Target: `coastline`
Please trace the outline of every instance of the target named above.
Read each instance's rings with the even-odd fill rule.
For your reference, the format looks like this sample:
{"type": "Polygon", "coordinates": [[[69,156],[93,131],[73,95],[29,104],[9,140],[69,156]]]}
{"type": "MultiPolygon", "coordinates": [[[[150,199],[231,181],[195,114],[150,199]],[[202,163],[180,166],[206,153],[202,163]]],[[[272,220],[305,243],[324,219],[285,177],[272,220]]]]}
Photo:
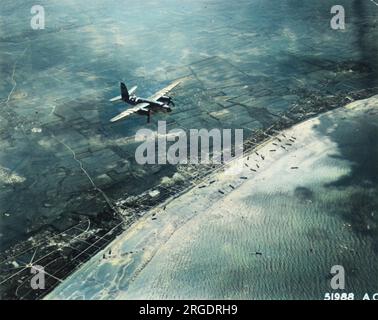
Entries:
{"type": "MultiPolygon", "coordinates": [[[[236,237],[229,241],[234,244],[239,242],[237,235],[240,230],[233,230],[232,226],[236,218],[238,227],[249,225],[261,238],[266,237],[259,231],[266,217],[263,213],[264,205],[252,209],[241,206],[249,196],[251,188],[255,189],[255,199],[264,194],[269,198],[263,201],[274,213],[277,209],[273,204],[284,194],[288,193],[285,187],[293,184],[293,180],[302,182],[292,191],[302,207],[311,204],[313,191],[309,192],[308,185],[327,185],[349,174],[351,170],[351,163],[344,159],[335,160],[338,148],[337,144],[317,131],[323,120],[334,121],[336,126],[326,128],[326,135],[337,127],[339,122],[352,120],[359,117],[374,117],[378,99],[378,95],[368,99],[354,102],[342,108],[330,111],[286,129],[263,143],[244,157],[245,163],[245,171],[237,176],[232,176],[219,173],[208,176],[204,182],[159,208],[152,209],[132,226],[53,291],[45,299],[82,299],[193,298],[221,298],[220,293],[204,291],[204,288],[193,288],[189,280],[183,275],[189,288],[189,292],[171,290],[175,282],[179,281],[177,273],[192,269],[191,259],[198,259],[197,264],[206,266],[209,262],[205,252],[209,252],[209,248],[201,248],[198,243],[206,245],[212,241],[201,233],[201,226],[214,221],[216,228],[222,228],[222,232],[207,231],[215,237],[220,233],[227,240],[229,232],[236,237]],[[251,214],[242,215],[242,208],[251,214]],[[194,253],[193,248],[198,248],[199,256],[194,253]],[[175,264],[175,259],[182,260],[180,265],[175,264]],[[162,277],[168,282],[166,289],[162,277]],[[203,239],[197,243],[196,238],[203,239]]],[[[222,248],[220,253],[212,244],[211,249],[217,259],[216,268],[222,274],[222,258],[231,257],[240,267],[240,258],[243,266],[256,263],[256,258],[261,254],[268,270],[274,266],[269,257],[280,257],[279,252],[266,252],[268,246],[260,244],[251,250],[252,256],[244,254],[245,248],[235,255],[231,252],[236,248],[222,248]]],[[[336,224],[340,230],[341,246],[346,241],[355,241],[351,237],[348,225],[337,217],[330,217],[330,225],[336,224]]],[[[273,296],[254,296],[258,293],[247,286],[238,297],[227,292],[223,298],[272,298],[273,296]]],[[[316,283],[316,290],[321,292],[321,285],[325,285],[327,279],[323,256],[315,254],[312,262],[319,258],[324,279],[316,283]]],[[[304,232],[287,220],[289,230],[280,237],[292,245],[298,239],[286,239],[285,234],[293,232],[298,235],[304,232]]],[[[199,270],[210,273],[213,285],[221,280],[217,275],[212,274],[211,266],[199,270]]],[[[294,222],[299,224],[310,223],[301,213],[294,222]]],[[[308,247],[301,253],[311,256],[318,248],[308,247]]],[[[341,251],[353,252],[349,244],[341,251]]],[[[369,263],[369,257],[364,256],[360,260],[369,263]]],[[[330,236],[327,232],[321,231],[327,240],[330,236]]],[[[303,295],[308,297],[309,291],[302,289],[303,295]]],[[[268,242],[274,245],[274,238],[269,237],[268,242]]],[[[288,292],[287,298],[298,298],[288,292]]],[[[320,206],[315,209],[315,214],[320,216],[319,211],[320,206]]],[[[320,221],[326,222],[327,218],[321,217],[320,221]]],[[[286,220],[280,222],[284,228],[286,220]]],[[[324,250],[329,251],[326,242],[324,250]]],[[[221,242],[216,242],[223,247],[221,242]]]]}
{"type": "MultiPolygon", "coordinates": [[[[162,203],[173,200],[192,189],[214,172],[223,168],[222,165],[215,166],[194,166],[182,165],[175,169],[176,174],[161,183],[135,196],[126,195],[114,202],[119,214],[105,208],[100,212],[93,212],[68,228],[63,224],[56,224],[59,230],[55,231],[50,229],[38,231],[25,241],[3,253],[2,262],[1,294],[3,298],[12,299],[19,297],[30,299],[40,299],[46,295],[73,273],[80,269],[83,265],[137,221],[147,212],[153,208],[162,207],[162,203]],[[47,266],[47,272],[54,276],[47,279],[48,290],[44,291],[31,290],[28,282],[31,276],[28,268],[14,271],[13,263],[19,259],[29,260],[35,255],[34,262],[47,266]],[[159,190],[158,196],[153,195],[159,190]]],[[[290,109],[280,114],[276,121],[263,129],[252,130],[244,144],[244,151],[248,152],[257,148],[267,142],[273,136],[283,130],[327,111],[337,109],[354,100],[359,100],[376,94],[377,88],[370,88],[350,92],[324,96],[310,95],[306,92],[298,93],[302,98],[300,103],[293,104],[290,109]]]]}

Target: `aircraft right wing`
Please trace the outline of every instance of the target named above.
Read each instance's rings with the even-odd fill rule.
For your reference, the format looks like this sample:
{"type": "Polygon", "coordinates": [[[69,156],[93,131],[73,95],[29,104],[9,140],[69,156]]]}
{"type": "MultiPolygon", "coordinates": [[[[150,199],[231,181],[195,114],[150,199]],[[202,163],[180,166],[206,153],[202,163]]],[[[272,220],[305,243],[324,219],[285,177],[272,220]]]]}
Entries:
{"type": "Polygon", "coordinates": [[[150,97],[149,98],[149,99],[154,100],[158,100],[163,96],[170,92],[171,91],[176,87],[182,82],[182,80],[178,80],[174,82],[170,84],[170,85],[159,91],[150,97]]]}
{"type": "Polygon", "coordinates": [[[139,111],[144,109],[144,108],[149,106],[149,103],[140,103],[134,107],[126,110],[121,113],[110,120],[110,122],[115,122],[125,118],[133,114],[138,112],[139,111]]]}

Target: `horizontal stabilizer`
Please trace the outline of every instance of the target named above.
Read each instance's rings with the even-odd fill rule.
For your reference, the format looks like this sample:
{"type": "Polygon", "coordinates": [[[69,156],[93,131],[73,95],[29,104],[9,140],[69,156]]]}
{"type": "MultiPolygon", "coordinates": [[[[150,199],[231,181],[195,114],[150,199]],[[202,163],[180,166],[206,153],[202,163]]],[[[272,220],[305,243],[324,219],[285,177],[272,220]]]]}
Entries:
{"type": "Polygon", "coordinates": [[[131,95],[135,93],[137,89],[137,86],[133,86],[129,91],[129,95],[131,95]]]}
{"type": "Polygon", "coordinates": [[[116,96],[118,97],[115,97],[111,99],[110,98],[110,102],[115,102],[122,101],[122,97],[120,96],[116,96]]]}

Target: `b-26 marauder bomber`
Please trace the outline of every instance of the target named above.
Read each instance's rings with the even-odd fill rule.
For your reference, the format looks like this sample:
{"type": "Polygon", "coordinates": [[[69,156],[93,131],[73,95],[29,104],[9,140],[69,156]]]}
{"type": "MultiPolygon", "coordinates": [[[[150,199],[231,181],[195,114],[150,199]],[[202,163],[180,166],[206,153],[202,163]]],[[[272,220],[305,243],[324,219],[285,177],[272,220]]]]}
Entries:
{"type": "Polygon", "coordinates": [[[111,122],[115,122],[123,119],[133,114],[147,115],[147,123],[149,123],[152,114],[156,112],[163,112],[165,113],[173,111],[170,106],[174,106],[174,102],[173,102],[171,97],[166,95],[181,83],[181,80],[178,80],[148,98],[143,98],[136,96],[135,91],[136,93],[137,86],[133,86],[129,91],[124,83],[120,82],[121,95],[114,98],[110,99],[111,102],[123,101],[128,104],[134,106],[134,107],[126,110],[110,120],[111,122]]]}

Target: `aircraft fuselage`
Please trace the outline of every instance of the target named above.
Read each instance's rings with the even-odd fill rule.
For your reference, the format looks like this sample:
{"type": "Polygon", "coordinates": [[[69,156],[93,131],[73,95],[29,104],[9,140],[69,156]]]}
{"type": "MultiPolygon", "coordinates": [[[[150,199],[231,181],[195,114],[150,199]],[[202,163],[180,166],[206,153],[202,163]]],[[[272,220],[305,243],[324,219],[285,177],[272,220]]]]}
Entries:
{"type": "MultiPolygon", "coordinates": [[[[150,105],[147,108],[152,111],[156,112],[157,111],[167,112],[171,112],[172,110],[167,103],[171,102],[171,97],[163,97],[164,101],[158,101],[137,97],[131,97],[127,103],[133,105],[137,105],[143,103],[147,103],[150,105]]],[[[144,112],[141,110],[142,111],[140,114],[144,112]]]]}

